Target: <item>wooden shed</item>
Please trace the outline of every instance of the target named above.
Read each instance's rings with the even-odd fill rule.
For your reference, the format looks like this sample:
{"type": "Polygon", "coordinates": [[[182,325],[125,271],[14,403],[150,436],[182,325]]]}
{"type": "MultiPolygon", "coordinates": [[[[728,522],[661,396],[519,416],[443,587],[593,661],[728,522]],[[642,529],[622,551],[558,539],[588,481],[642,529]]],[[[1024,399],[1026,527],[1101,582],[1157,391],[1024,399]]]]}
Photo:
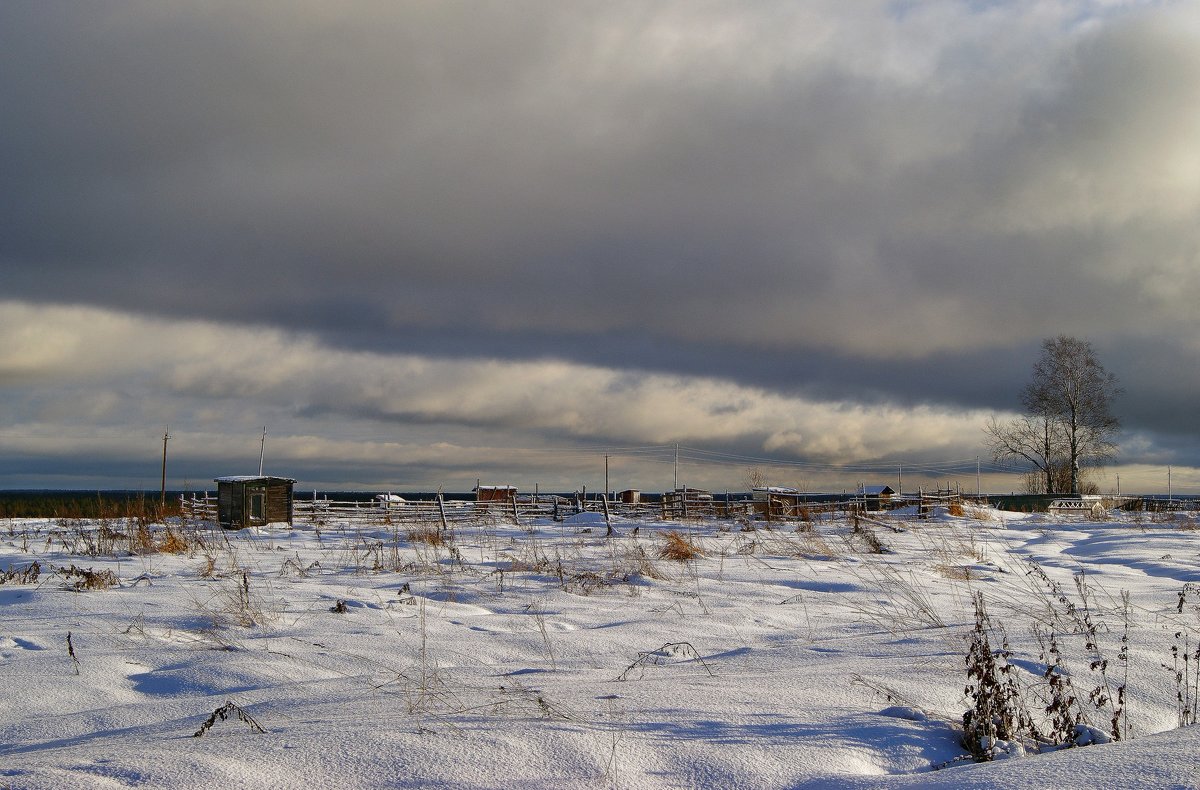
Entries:
{"type": "Polygon", "coordinates": [[[639,504],[641,501],[641,492],[637,489],[627,489],[617,493],[617,500],[623,504],[639,504]]]}
{"type": "Polygon", "coordinates": [[[498,504],[498,505],[511,504],[515,503],[517,494],[517,487],[506,485],[478,485],[475,489],[477,503],[498,504]]]}
{"type": "Polygon", "coordinates": [[[888,509],[896,492],[888,485],[866,486],[860,486],[859,495],[867,511],[878,511],[888,509]]]}
{"type": "Polygon", "coordinates": [[[271,476],[229,476],[215,479],[218,486],[218,521],[223,528],[236,529],[279,522],[293,523],[293,490],[296,480],[271,476]]]}

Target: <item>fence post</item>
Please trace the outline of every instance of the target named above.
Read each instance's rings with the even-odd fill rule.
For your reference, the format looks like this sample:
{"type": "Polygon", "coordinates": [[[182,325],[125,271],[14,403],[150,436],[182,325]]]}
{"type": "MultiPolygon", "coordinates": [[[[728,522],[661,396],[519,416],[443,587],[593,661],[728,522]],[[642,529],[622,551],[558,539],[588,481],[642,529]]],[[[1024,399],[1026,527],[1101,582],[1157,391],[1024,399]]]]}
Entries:
{"type": "Polygon", "coordinates": [[[437,501],[440,514],[442,529],[444,530],[448,530],[447,518],[444,506],[442,493],[439,491],[437,495],[437,501]]]}

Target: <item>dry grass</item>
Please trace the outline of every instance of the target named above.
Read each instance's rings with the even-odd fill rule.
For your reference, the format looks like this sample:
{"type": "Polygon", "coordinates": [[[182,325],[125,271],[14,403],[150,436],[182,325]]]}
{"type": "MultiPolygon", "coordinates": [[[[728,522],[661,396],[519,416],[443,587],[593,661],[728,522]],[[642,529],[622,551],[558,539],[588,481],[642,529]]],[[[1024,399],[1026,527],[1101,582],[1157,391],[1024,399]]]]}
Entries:
{"type": "Polygon", "coordinates": [[[193,536],[191,540],[184,532],[167,527],[160,535],[157,544],[158,551],[170,554],[188,554],[198,547],[199,541],[193,536]]]}
{"type": "Polygon", "coordinates": [[[703,551],[686,536],[677,531],[668,531],[663,537],[663,544],[659,549],[658,554],[659,558],[683,562],[692,560],[703,556],[703,551]]]}
{"type": "Polygon", "coordinates": [[[940,563],[934,566],[934,570],[944,578],[957,581],[968,581],[974,579],[975,577],[970,568],[966,566],[944,563],[940,563]]]}
{"type": "Polygon", "coordinates": [[[75,591],[107,589],[119,585],[119,579],[115,573],[109,570],[94,571],[90,568],[84,569],[72,565],[66,568],[55,568],[55,573],[65,578],[64,588],[75,591]]]}
{"type": "Polygon", "coordinates": [[[37,561],[33,561],[32,563],[21,569],[11,567],[5,571],[0,571],[0,584],[35,584],[40,574],[41,566],[37,561]]]}
{"type": "Polygon", "coordinates": [[[411,543],[420,543],[432,546],[439,547],[445,545],[448,541],[446,534],[441,530],[435,526],[428,526],[415,528],[407,533],[407,537],[411,543]]]}

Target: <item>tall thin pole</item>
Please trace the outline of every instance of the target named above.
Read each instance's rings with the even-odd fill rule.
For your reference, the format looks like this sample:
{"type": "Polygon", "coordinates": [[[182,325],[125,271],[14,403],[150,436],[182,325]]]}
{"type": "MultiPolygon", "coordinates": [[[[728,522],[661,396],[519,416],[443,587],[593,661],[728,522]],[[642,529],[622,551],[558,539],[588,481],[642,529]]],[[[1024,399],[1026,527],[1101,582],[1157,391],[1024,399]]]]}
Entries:
{"type": "Polygon", "coordinates": [[[903,495],[902,478],[902,461],[898,465],[898,478],[897,495],[903,495]]]}
{"type": "Polygon", "coordinates": [[[604,489],[606,497],[610,489],[609,488],[609,455],[606,453],[604,457],[605,461],[605,485],[604,489]]]}
{"type": "Polygon", "coordinates": [[[679,447],[677,442],[674,446],[674,489],[677,490],[679,486],[678,481],[678,469],[679,447]]]}
{"type": "Polygon", "coordinates": [[[267,430],[265,426],[263,428],[260,449],[260,459],[258,473],[260,477],[263,475],[263,463],[265,452],[265,442],[267,430]]]}
{"type": "Polygon", "coordinates": [[[160,507],[165,506],[165,475],[166,471],[167,443],[169,438],[169,426],[164,430],[163,443],[162,466],[160,497],[160,507]]]}
{"type": "Polygon", "coordinates": [[[976,498],[979,498],[980,494],[980,476],[981,474],[980,459],[978,455],[976,460],[977,464],[977,475],[976,498]]]}

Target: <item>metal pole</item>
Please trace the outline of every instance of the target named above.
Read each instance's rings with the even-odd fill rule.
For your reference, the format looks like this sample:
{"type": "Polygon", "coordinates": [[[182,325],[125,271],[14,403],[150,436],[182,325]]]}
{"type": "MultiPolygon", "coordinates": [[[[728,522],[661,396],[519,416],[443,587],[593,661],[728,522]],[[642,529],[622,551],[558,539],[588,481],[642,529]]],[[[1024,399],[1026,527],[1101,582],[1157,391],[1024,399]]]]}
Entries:
{"type": "Polygon", "coordinates": [[[260,448],[260,459],[258,471],[260,478],[263,474],[263,463],[265,452],[266,427],[264,425],[263,429],[260,448]]]}

